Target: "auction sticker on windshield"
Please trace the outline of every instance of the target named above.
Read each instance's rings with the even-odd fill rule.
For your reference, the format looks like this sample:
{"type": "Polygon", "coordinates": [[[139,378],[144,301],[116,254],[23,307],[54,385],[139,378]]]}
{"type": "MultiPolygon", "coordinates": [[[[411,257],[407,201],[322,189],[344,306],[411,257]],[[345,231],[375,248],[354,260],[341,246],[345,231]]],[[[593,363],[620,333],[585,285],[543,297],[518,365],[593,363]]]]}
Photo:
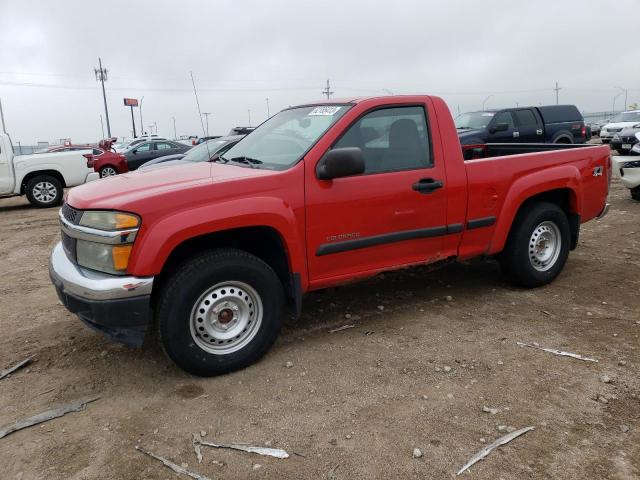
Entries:
{"type": "Polygon", "coordinates": [[[342,108],[339,106],[320,106],[314,108],[307,116],[331,116],[338,112],[342,108]]]}

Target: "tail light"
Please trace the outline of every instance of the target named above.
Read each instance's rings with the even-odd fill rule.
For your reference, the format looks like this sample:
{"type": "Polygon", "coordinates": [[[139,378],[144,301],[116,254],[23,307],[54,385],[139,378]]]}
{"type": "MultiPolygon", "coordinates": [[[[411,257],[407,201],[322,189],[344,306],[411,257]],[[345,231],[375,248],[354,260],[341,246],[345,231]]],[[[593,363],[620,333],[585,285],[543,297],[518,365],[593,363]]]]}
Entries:
{"type": "Polygon", "coordinates": [[[196,144],[196,140],[194,139],[192,139],[192,146],[195,146],[196,144]]]}
{"type": "Polygon", "coordinates": [[[586,125],[582,125],[581,134],[583,138],[586,138],[586,125]]]}
{"type": "Polygon", "coordinates": [[[612,157],[613,156],[609,155],[607,160],[607,164],[606,169],[607,167],[607,173],[608,185],[610,186],[612,178],[612,157]]]}
{"type": "Polygon", "coordinates": [[[83,154],[83,158],[84,156],[87,160],[87,167],[89,168],[93,168],[95,162],[92,154],[83,154]]]}

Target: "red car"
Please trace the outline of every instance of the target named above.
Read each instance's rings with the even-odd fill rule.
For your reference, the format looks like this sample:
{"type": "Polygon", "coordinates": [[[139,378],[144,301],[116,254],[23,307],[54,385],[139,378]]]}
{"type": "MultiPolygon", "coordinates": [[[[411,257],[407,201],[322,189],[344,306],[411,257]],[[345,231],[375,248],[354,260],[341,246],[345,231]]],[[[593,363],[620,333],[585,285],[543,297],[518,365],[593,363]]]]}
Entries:
{"type": "Polygon", "coordinates": [[[101,178],[107,177],[128,172],[129,171],[127,163],[126,157],[120,153],[116,153],[112,147],[113,141],[112,139],[107,139],[99,142],[98,148],[94,148],[94,154],[85,154],[84,157],[87,158],[87,166],[100,174],[101,178]]]}
{"type": "Polygon", "coordinates": [[[408,266],[496,255],[506,277],[517,286],[532,288],[549,284],[558,276],[578,242],[581,224],[606,214],[612,162],[608,145],[486,144],[466,160],[448,106],[441,98],[426,96],[389,96],[374,98],[322,102],[287,108],[269,119],[214,161],[151,170],[146,173],[73,187],[60,213],[62,240],[51,254],[49,270],[61,301],[86,324],[118,341],[139,345],[152,328],[170,358],[193,375],[217,375],[255,363],[274,344],[286,315],[299,316],[303,294],[408,266]]]}

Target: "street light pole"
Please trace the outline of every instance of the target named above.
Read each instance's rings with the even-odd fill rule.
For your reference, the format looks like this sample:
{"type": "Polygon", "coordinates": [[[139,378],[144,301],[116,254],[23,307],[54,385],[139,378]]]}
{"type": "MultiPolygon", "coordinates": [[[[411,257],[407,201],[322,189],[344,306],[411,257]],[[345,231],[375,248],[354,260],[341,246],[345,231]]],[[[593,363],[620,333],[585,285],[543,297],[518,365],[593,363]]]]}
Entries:
{"type": "Polygon", "coordinates": [[[101,59],[99,56],[99,68],[93,68],[96,76],[96,80],[101,82],[105,112],[105,116],[107,125],[107,132],[109,137],[111,137],[110,123],[109,118],[106,97],[106,93],[104,83],[108,78],[108,70],[103,68],[101,63],[101,59]]]}
{"type": "Polygon", "coordinates": [[[251,111],[252,110],[248,109],[248,119],[249,125],[247,126],[251,127],[251,111]]]}
{"type": "Polygon", "coordinates": [[[142,102],[144,98],[144,96],[142,96],[140,101],[139,108],[140,123],[141,135],[142,137],[144,134],[144,128],[142,112],[142,102]]]}
{"type": "Polygon", "coordinates": [[[488,95],[483,101],[482,104],[482,110],[485,110],[485,105],[488,100],[492,97],[493,97],[493,94],[488,95]]]}
{"type": "Polygon", "coordinates": [[[176,122],[175,116],[172,117],[173,121],[174,135],[174,140],[177,140],[176,122]]]}
{"type": "Polygon", "coordinates": [[[267,96],[266,100],[267,114],[267,118],[270,118],[270,110],[269,103],[269,99],[267,96]]]}
{"type": "Polygon", "coordinates": [[[623,88],[618,86],[614,87],[618,89],[622,92],[620,93],[624,93],[625,97],[624,106],[623,110],[625,110],[627,109],[628,95],[628,89],[623,88]]]}
{"type": "Polygon", "coordinates": [[[105,138],[104,133],[104,125],[102,115],[100,114],[101,129],[102,135],[102,139],[104,139],[105,138]]]}

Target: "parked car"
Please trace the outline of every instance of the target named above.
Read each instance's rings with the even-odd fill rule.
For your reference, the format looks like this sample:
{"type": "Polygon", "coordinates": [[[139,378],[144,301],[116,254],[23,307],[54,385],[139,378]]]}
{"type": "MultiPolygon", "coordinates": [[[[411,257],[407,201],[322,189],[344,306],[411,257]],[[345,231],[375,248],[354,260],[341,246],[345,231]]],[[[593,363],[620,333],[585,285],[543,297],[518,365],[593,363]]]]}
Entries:
{"type": "MultiPolygon", "coordinates": [[[[615,170],[619,175],[624,186],[630,189],[631,197],[635,200],[640,201],[640,160],[634,160],[634,157],[616,156],[613,159],[613,165],[615,170]]],[[[635,133],[636,142],[632,148],[631,153],[634,155],[640,155],[640,132],[635,133]]]]}
{"type": "Polygon", "coordinates": [[[154,140],[148,141],[144,141],[133,146],[123,152],[123,154],[126,158],[128,168],[131,172],[135,170],[145,163],[156,158],[163,156],[181,153],[186,153],[191,147],[180,143],[167,140],[154,140]]]}
{"type": "Polygon", "coordinates": [[[206,141],[213,139],[220,138],[221,136],[219,135],[217,136],[208,136],[196,138],[192,139],[192,144],[193,146],[201,144],[206,141]]]}
{"type": "Polygon", "coordinates": [[[122,153],[116,153],[112,139],[106,139],[99,142],[99,147],[91,154],[86,154],[82,155],[87,159],[87,166],[94,169],[99,175],[102,178],[119,174],[125,173],[129,171],[126,158],[122,153]],[[96,150],[99,152],[97,155],[96,150]]]}
{"type": "Polygon", "coordinates": [[[514,108],[463,113],[455,119],[456,127],[461,144],[466,145],[488,143],[547,143],[570,144],[586,143],[587,135],[584,120],[578,109],[573,105],[552,105],[549,106],[514,108]]]}
{"type": "Polygon", "coordinates": [[[83,153],[90,153],[92,149],[15,156],[9,135],[0,132],[0,197],[26,195],[30,203],[37,207],[51,207],[59,205],[62,201],[64,188],[79,185],[98,178],[97,174],[87,167],[83,153]]]}
{"type": "Polygon", "coordinates": [[[601,131],[602,126],[606,125],[606,124],[611,122],[610,118],[606,119],[588,123],[591,128],[592,135],[599,136],[601,131]]]}
{"type": "Polygon", "coordinates": [[[240,126],[232,128],[228,134],[228,136],[241,135],[246,135],[252,132],[257,127],[245,127],[240,126]]]}
{"type": "Polygon", "coordinates": [[[606,214],[611,168],[609,147],[600,145],[484,144],[486,159],[465,162],[448,107],[441,98],[425,96],[386,96],[335,103],[308,104],[282,110],[213,162],[118,176],[71,190],[61,213],[62,242],[53,249],[49,272],[62,303],[91,327],[120,341],[138,345],[152,325],[168,356],[189,373],[208,377],[252,365],[273,345],[287,312],[299,316],[304,292],[322,289],[394,269],[446,260],[496,255],[507,278],[517,285],[530,288],[548,284],[561,272],[571,250],[576,248],[580,224],[606,214]]]}
{"type": "Polygon", "coordinates": [[[245,135],[235,135],[237,136],[221,137],[210,140],[191,149],[185,153],[165,156],[157,158],[146,163],[140,167],[140,170],[146,170],[160,166],[169,166],[199,162],[209,161],[213,160],[225,152],[243,138],[245,135]]]}
{"type": "Polygon", "coordinates": [[[619,134],[625,127],[631,127],[636,124],[640,123],[640,110],[634,110],[632,111],[624,112],[617,115],[612,118],[610,123],[603,126],[600,133],[600,137],[603,143],[607,144],[611,142],[615,134],[619,134]]]}
{"type": "Polygon", "coordinates": [[[629,154],[634,146],[638,141],[636,135],[640,130],[640,122],[630,127],[623,128],[621,132],[614,134],[614,135],[610,142],[611,148],[617,151],[621,155],[629,154]]]}
{"type": "Polygon", "coordinates": [[[152,140],[167,140],[163,137],[158,137],[156,134],[151,136],[146,136],[138,137],[129,141],[118,144],[114,147],[117,153],[121,153],[135,146],[147,141],[152,140]]]}

